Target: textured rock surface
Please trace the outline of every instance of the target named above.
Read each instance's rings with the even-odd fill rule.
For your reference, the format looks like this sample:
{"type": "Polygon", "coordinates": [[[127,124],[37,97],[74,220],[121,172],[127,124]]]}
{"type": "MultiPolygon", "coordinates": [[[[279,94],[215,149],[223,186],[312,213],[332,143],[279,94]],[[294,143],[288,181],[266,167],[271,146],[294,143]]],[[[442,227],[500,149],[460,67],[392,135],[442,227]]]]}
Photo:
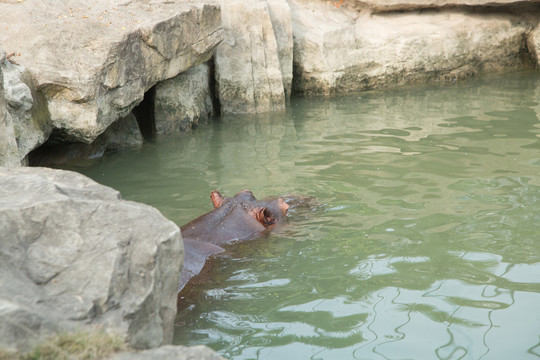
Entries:
{"type": "Polygon", "coordinates": [[[5,60],[0,65],[2,69],[4,81],[4,91],[7,103],[7,109],[12,118],[18,149],[19,159],[24,165],[26,155],[36,147],[44,143],[52,131],[52,127],[47,122],[47,116],[46,111],[39,111],[40,105],[43,105],[44,101],[39,95],[33,96],[30,88],[27,84],[29,80],[24,67],[13,64],[9,61],[5,60]]]}
{"type": "Polygon", "coordinates": [[[291,11],[289,5],[286,0],[267,0],[268,8],[277,44],[278,57],[280,65],[286,101],[288,102],[291,94],[293,71],[293,37],[291,11]]]}
{"type": "Polygon", "coordinates": [[[226,360],[210,348],[203,346],[195,346],[191,347],[181,346],[176,346],[168,345],[156,349],[148,350],[137,353],[127,352],[116,354],[107,360],[183,360],[226,360]]]}
{"type": "Polygon", "coordinates": [[[208,60],[222,37],[219,6],[208,2],[153,0],[145,1],[123,0],[98,0],[90,2],[82,0],[36,0],[20,2],[0,2],[0,44],[4,51],[17,53],[15,60],[27,69],[33,78],[35,90],[44,95],[46,100],[44,111],[48,111],[48,123],[65,138],[71,141],[91,142],[116,120],[128,114],[143,98],[144,92],[160,81],[170,78],[187,69],[208,60]]]}
{"type": "Polygon", "coordinates": [[[91,144],[81,143],[82,142],[52,144],[48,143],[36,150],[29,155],[29,165],[34,166],[59,166],[68,164],[75,164],[80,165],[86,161],[98,158],[107,152],[125,149],[137,149],[142,147],[143,143],[143,138],[136,119],[132,112],[127,116],[118,120],[114,123],[91,144]]]}
{"type": "Polygon", "coordinates": [[[371,9],[373,11],[399,11],[430,8],[449,7],[464,7],[468,6],[473,7],[485,6],[496,7],[512,5],[521,5],[539,2],[536,0],[355,0],[354,2],[355,6],[363,7],[371,9]]]}
{"type": "Polygon", "coordinates": [[[538,66],[540,59],[540,25],[537,25],[529,34],[527,40],[527,45],[530,53],[533,60],[536,64],[538,68],[538,66]]]}
{"type": "Polygon", "coordinates": [[[156,131],[157,135],[171,134],[190,130],[200,122],[204,122],[211,118],[213,114],[213,90],[211,87],[211,78],[212,74],[209,64],[205,63],[180,74],[174,78],[167,80],[156,85],[155,94],[154,112],[156,131]]]}
{"type": "MultiPolygon", "coordinates": [[[[0,166],[15,166],[20,165],[19,156],[12,119],[7,110],[7,103],[4,96],[3,75],[3,69],[0,65],[0,166]]],[[[0,49],[0,64],[6,61],[5,53],[3,53],[0,49]]]]}
{"type": "Polygon", "coordinates": [[[294,87],[297,92],[307,94],[319,93],[327,94],[438,80],[453,80],[470,76],[479,73],[523,68],[529,66],[525,35],[530,29],[529,25],[517,22],[509,16],[492,14],[480,16],[454,12],[431,13],[427,15],[411,13],[368,16],[347,9],[314,2],[306,3],[294,2],[292,6],[295,44],[295,70],[294,87]]]}
{"type": "Polygon", "coordinates": [[[136,119],[132,112],[128,114],[128,115],[118,120],[114,123],[102,134],[98,137],[98,141],[103,138],[105,149],[105,151],[114,151],[122,149],[135,149],[140,148],[143,144],[143,137],[141,133],[136,119]]]}
{"type": "Polygon", "coordinates": [[[220,100],[222,114],[245,113],[258,113],[285,109],[286,101],[280,62],[278,55],[278,47],[267,2],[263,0],[257,0],[248,2],[237,0],[222,2],[222,24],[224,32],[224,40],[217,48],[215,56],[215,63],[217,96],[220,100]]]}
{"type": "Polygon", "coordinates": [[[0,313],[5,321],[0,321],[0,347],[14,347],[25,349],[44,332],[72,327],[98,324],[124,334],[131,345],[137,348],[155,347],[171,341],[174,318],[176,313],[176,295],[183,251],[179,228],[165,218],[154,208],[120,199],[119,193],[76,173],[42,168],[0,168],[0,255],[0,313]]]}

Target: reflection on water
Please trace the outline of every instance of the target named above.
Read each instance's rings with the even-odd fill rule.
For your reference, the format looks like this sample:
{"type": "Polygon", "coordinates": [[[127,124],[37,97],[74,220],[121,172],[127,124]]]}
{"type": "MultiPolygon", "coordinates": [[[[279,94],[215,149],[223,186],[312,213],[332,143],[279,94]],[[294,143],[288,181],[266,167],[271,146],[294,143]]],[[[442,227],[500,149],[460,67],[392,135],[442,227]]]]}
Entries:
{"type": "Polygon", "coordinates": [[[206,344],[232,359],[533,359],[540,357],[540,172],[540,76],[530,72],[448,86],[364,93],[344,97],[295,99],[286,114],[251,117],[227,117],[200,128],[191,135],[183,135],[149,146],[137,153],[113,154],[81,172],[120,190],[125,198],[152,204],[180,225],[210,209],[209,192],[216,189],[229,196],[246,187],[259,196],[294,193],[315,196],[322,206],[291,212],[287,226],[268,238],[241,244],[215,260],[211,280],[195,288],[180,310],[175,338],[177,344],[206,344]]]}

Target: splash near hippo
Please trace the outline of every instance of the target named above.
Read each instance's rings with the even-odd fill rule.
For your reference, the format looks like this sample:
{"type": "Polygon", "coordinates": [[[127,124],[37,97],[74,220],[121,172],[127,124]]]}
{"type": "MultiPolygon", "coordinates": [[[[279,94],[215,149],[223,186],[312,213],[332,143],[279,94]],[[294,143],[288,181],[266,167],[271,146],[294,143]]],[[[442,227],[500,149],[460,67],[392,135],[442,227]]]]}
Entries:
{"type": "Polygon", "coordinates": [[[255,239],[269,232],[286,217],[289,206],[282,197],[258,201],[250,190],[242,190],[233,197],[224,197],[217,191],[211,191],[211,198],[215,209],[180,227],[184,245],[185,254],[183,268],[180,279],[179,292],[183,289],[190,279],[200,273],[209,257],[225,251],[222,245],[235,241],[255,239]]]}

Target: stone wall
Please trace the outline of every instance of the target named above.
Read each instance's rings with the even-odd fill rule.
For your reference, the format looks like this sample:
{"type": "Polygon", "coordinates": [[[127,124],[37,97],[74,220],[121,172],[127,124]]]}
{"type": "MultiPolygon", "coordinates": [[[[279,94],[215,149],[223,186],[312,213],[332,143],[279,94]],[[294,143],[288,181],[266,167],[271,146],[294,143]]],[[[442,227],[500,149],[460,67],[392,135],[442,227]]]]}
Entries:
{"type": "Polygon", "coordinates": [[[292,9],[295,38],[294,69],[294,91],[298,94],[331,94],[418,83],[454,81],[480,74],[528,68],[532,64],[526,40],[535,23],[527,19],[529,9],[518,15],[511,11],[489,9],[447,8],[420,12],[416,10],[371,14],[375,1],[367,4],[364,8],[341,6],[335,6],[321,2],[295,0],[292,9]]]}

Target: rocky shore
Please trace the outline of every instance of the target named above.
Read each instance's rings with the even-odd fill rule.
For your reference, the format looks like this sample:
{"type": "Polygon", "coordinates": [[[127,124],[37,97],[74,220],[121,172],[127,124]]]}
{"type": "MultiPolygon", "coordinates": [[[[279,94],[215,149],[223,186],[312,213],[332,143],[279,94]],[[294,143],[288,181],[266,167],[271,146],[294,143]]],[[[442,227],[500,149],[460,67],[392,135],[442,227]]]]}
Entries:
{"type": "Polygon", "coordinates": [[[0,2],[0,67],[3,89],[0,93],[0,165],[63,163],[73,157],[97,157],[109,150],[140,146],[145,138],[189,130],[218,112],[226,114],[280,111],[286,107],[291,95],[332,94],[425,82],[451,82],[485,73],[517,70],[538,65],[538,30],[540,3],[536,1],[396,0],[341,1],[305,0],[260,0],[248,2],[234,1],[96,0],[91,2],[71,0],[60,3],[53,0],[9,0],[0,2]]]}
{"type": "MultiPolygon", "coordinates": [[[[154,348],[170,343],[175,312],[176,291],[183,251],[179,228],[150,207],[122,200],[117,192],[74,173],[43,168],[25,168],[20,165],[52,165],[76,159],[97,157],[111,150],[140,147],[147,139],[189,130],[217,114],[255,113],[284,111],[292,95],[326,95],[419,83],[452,82],[483,74],[538,67],[540,46],[540,1],[484,0],[257,0],[248,2],[197,0],[65,0],[0,0],[0,167],[0,299],[0,348],[11,347],[25,351],[44,335],[91,325],[119,332],[134,349],[154,348]]],[[[172,347],[159,349],[159,354],[188,353],[172,347]]],[[[198,357],[218,358],[212,351],[198,357]]]]}

